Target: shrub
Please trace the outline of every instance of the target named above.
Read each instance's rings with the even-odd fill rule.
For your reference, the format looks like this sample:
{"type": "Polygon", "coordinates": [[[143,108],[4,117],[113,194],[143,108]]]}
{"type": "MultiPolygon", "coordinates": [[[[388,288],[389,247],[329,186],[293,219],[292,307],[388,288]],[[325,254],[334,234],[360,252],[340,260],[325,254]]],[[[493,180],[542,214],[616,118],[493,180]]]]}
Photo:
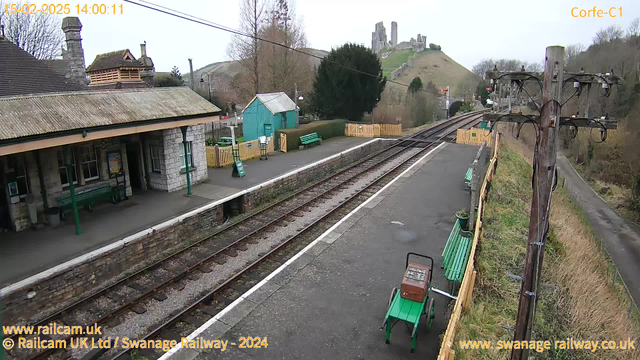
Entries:
{"type": "Polygon", "coordinates": [[[285,133],[287,136],[287,151],[296,150],[300,145],[300,136],[306,135],[315,132],[324,140],[337,136],[343,136],[346,122],[345,120],[337,119],[339,120],[317,121],[307,124],[301,124],[297,129],[283,129],[276,131],[276,138],[279,139],[281,133],[285,133]]]}

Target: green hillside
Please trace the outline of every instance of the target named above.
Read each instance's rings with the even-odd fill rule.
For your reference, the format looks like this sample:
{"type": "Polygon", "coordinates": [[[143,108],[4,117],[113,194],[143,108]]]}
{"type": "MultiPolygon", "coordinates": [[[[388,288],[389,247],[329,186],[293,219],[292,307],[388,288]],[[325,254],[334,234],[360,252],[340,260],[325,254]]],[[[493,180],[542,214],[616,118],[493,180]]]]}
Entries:
{"type": "MultiPolygon", "coordinates": [[[[406,84],[409,84],[416,76],[420,77],[423,83],[433,82],[440,89],[450,86],[452,96],[457,94],[460,86],[471,87],[475,88],[477,81],[474,74],[441,51],[425,50],[415,55],[412,66],[408,66],[395,81],[406,84]]],[[[383,60],[383,68],[385,75],[402,65],[404,58],[408,59],[413,54],[413,50],[403,50],[399,51],[395,51],[383,60]]],[[[388,84],[387,88],[401,87],[400,85],[392,84],[388,84]]],[[[396,89],[405,92],[406,88],[396,89]]]]}
{"type": "Polygon", "coordinates": [[[408,49],[406,50],[400,50],[391,52],[388,57],[384,58],[381,60],[383,71],[383,75],[390,76],[391,72],[396,69],[400,67],[403,63],[407,62],[409,58],[415,54],[413,50],[408,49]]]}

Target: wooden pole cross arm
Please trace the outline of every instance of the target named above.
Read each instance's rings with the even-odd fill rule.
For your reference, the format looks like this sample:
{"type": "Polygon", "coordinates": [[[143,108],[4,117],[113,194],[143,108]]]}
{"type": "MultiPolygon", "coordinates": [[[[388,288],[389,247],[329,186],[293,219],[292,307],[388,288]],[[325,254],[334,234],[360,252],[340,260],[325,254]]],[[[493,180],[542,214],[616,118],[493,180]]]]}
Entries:
{"type": "MultiPolygon", "coordinates": [[[[590,118],[578,117],[560,117],[560,127],[568,125],[570,126],[594,128],[617,129],[617,120],[613,119],[590,118]]],[[[482,116],[484,121],[490,121],[493,123],[497,121],[502,122],[519,123],[523,123],[527,121],[532,120],[539,124],[540,122],[540,115],[525,115],[517,113],[510,114],[506,113],[486,113],[482,116]]]]}

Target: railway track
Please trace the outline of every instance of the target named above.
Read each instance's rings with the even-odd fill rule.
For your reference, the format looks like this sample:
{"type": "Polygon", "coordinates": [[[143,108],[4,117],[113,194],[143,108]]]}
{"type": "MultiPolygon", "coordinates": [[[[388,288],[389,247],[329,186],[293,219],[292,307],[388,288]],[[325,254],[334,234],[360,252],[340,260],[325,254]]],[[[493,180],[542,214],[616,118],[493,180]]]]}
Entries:
{"type": "MultiPolygon", "coordinates": [[[[37,322],[32,326],[40,326],[52,323],[69,326],[87,326],[93,324],[114,328],[130,313],[143,314],[147,311],[145,304],[151,301],[164,302],[172,290],[183,290],[186,282],[195,281],[227,263],[252,248],[259,248],[265,233],[277,232],[322,206],[328,201],[335,202],[320,215],[293,230],[279,241],[267,245],[240,269],[230,273],[211,291],[205,291],[187,302],[183,309],[164,318],[169,320],[146,329],[153,329],[141,339],[178,339],[185,337],[286,261],[342,217],[381,188],[398,174],[419,159],[422,154],[459,128],[478,121],[480,115],[474,113],[457,117],[400,140],[392,146],[374,153],[333,175],[328,176],[239,221],[225,225],[209,236],[148,266],[105,288],[37,322]],[[368,184],[354,191],[348,190],[360,181],[368,184]],[[371,178],[370,172],[380,171],[382,175],[371,178]]],[[[79,356],[70,352],[56,349],[45,349],[44,351],[27,353],[8,353],[12,359],[40,359],[44,358],[61,359],[79,356]]],[[[105,354],[108,349],[97,349],[81,355],[86,359],[113,356],[115,351],[105,354]]],[[[149,351],[142,354],[149,359],[157,358],[162,354],[149,351]]],[[[131,354],[126,351],[115,355],[114,359],[128,359],[131,354]]],[[[68,341],[76,336],[51,337],[68,341]]]]}

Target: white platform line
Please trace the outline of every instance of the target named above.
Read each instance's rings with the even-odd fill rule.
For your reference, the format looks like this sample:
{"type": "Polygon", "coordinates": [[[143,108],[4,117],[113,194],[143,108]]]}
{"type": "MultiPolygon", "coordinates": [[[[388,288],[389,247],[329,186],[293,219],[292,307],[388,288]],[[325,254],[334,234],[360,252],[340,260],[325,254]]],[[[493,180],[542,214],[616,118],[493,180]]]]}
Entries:
{"type": "Polygon", "coordinates": [[[12,293],[30,285],[54,276],[76,266],[94,259],[107,252],[124,247],[144,237],[149,234],[177,224],[188,218],[196,215],[223,203],[272,184],[279,180],[289,177],[307,169],[314,167],[372,143],[378,141],[394,141],[398,139],[388,139],[376,138],[341,152],[294,170],[262,183],[207,204],[188,212],[143,230],[100,248],[43,271],[37,274],[0,289],[0,298],[4,297],[12,293]]]}
{"type": "MultiPolygon", "coordinates": [[[[310,249],[332,232],[345,221],[380,194],[401,177],[408,172],[414,167],[420,163],[435,150],[446,144],[443,142],[423,156],[408,168],[398,175],[382,188],[353,210],[342,218],[335,224],[304,248],[270,274],[264,279],[255,285],[230,304],[224,309],[197,329],[187,336],[187,339],[193,340],[217,321],[218,321],[227,313],[264,285],[274,277],[281,272],[310,249]]],[[[182,348],[181,341],[177,345],[161,356],[158,360],[165,360],[169,358],[182,348]]]]}

